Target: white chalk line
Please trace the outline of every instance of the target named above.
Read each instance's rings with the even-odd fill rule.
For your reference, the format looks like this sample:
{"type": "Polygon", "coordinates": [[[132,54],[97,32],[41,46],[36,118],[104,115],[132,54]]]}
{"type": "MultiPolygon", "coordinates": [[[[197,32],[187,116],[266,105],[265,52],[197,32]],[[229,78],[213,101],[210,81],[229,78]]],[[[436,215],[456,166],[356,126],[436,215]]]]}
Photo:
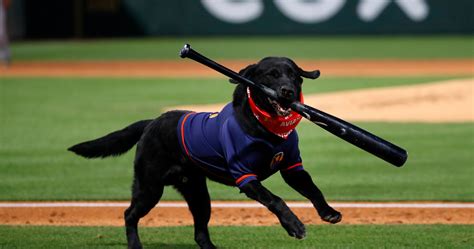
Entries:
{"type": "MultiPolygon", "coordinates": [[[[393,202],[389,203],[368,203],[346,202],[329,203],[333,208],[453,208],[474,209],[474,203],[411,203],[407,202],[397,203],[393,202]]],[[[0,202],[0,208],[34,208],[73,207],[87,207],[94,208],[117,207],[129,207],[129,202],[0,202]]],[[[214,202],[211,204],[213,208],[264,208],[264,206],[258,203],[248,202],[214,202]]],[[[160,202],[156,207],[179,208],[187,208],[187,204],[184,202],[160,202]]],[[[287,202],[287,205],[292,208],[314,208],[311,203],[301,202],[287,202]]]]}

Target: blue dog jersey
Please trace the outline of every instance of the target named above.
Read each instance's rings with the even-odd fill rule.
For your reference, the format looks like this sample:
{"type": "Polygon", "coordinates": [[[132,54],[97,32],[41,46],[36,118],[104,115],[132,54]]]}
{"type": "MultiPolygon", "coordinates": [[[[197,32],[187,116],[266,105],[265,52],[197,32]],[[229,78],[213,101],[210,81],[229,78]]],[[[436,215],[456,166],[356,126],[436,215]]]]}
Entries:
{"type": "Polygon", "coordinates": [[[302,162],[298,146],[298,136],[296,131],[292,132],[285,141],[277,145],[274,145],[263,139],[253,137],[245,133],[236,120],[231,102],[225,106],[220,113],[200,112],[202,113],[187,113],[180,118],[177,129],[181,147],[186,155],[197,164],[210,174],[220,179],[224,183],[241,187],[253,180],[263,180],[280,170],[285,171],[295,171],[303,169],[302,162]]]}

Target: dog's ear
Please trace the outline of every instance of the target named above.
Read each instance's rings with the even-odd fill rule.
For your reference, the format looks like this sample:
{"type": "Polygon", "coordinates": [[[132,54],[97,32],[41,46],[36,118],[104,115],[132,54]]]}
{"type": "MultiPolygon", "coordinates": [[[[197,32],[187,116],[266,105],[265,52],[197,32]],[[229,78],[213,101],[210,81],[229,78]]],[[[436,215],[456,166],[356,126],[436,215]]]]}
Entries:
{"type": "Polygon", "coordinates": [[[320,71],[318,70],[310,71],[306,71],[300,68],[299,67],[299,72],[301,77],[312,79],[317,79],[320,75],[320,71]]]}
{"type": "MultiPolygon", "coordinates": [[[[256,64],[252,64],[250,65],[249,65],[243,69],[242,68],[239,72],[239,76],[240,75],[246,78],[251,75],[254,74],[255,70],[257,65],[256,64]]],[[[229,83],[230,82],[234,84],[238,84],[239,82],[233,79],[229,79],[229,83]]]]}

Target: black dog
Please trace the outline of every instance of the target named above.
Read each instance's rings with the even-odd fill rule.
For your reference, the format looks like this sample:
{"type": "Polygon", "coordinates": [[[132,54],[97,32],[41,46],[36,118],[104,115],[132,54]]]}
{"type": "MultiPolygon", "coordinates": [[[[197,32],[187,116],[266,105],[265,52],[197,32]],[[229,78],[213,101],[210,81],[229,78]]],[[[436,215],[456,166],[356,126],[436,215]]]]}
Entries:
{"type": "Polygon", "coordinates": [[[138,142],[134,164],[134,175],[131,205],[125,212],[126,231],[129,248],[141,248],[137,227],[139,219],[146,215],[160,200],[165,185],[173,185],[184,197],[194,218],[195,239],[200,248],[215,248],[208,233],[208,224],[211,212],[210,198],[206,184],[206,178],[228,185],[239,187],[240,191],[250,198],[259,202],[275,214],[290,236],[300,239],[305,237],[305,226],[281,199],[270,192],[260,182],[275,172],[280,171],[286,183],[312,202],[322,220],[335,224],[341,220],[341,214],[329,206],[320,190],[313,182],[310,175],[303,169],[297,143],[298,139],[294,128],[302,117],[290,110],[288,105],[299,98],[303,102],[301,91],[302,77],[316,79],[319,75],[319,71],[308,72],[301,69],[289,58],[268,57],[243,69],[238,73],[258,84],[264,84],[278,93],[279,101],[270,100],[256,89],[248,88],[240,84],[235,89],[232,103],[227,105],[220,113],[194,113],[186,111],[170,111],[153,120],[143,120],[98,139],[74,145],[69,150],[88,158],[116,156],[126,152],[138,142]]]}

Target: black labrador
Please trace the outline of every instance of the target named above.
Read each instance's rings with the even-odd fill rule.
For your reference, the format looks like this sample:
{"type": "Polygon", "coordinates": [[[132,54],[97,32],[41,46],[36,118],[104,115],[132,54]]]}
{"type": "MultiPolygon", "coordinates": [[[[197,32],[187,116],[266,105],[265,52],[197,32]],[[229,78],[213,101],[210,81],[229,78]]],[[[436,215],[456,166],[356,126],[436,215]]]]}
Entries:
{"type": "MultiPolygon", "coordinates": [[[[210,199],[206,183],[206,178],[229,185],[238,186],[241,192],[265,206],[278,217],[281,224],[290,236],[300,239],[305,237],[305,226],[285,203],[282,199],[272,193],[261,184],[261,180],[278,171],[245,175],[248,179],[245,183],[231,182],[202,167],[202,162],[195,161],[180,141],[179,124],[189,112],[177,110],[165,113],[153,120],[144,120],[136,122],[125,128],[100,138],[72,146],[69,150],[87,158],[117,156],[129,150],[137,143],[136,155],[134,163],[134,174],[131,205],[125,212],[126,234],[129,248],[141,248],[137,227],[140,218],[144,217],[159,201],[165,185],[172,185],[179,191],[187,202],[194,219],[195,240],[201,248],[215,248],[209,236],[208,227],[211,211],[210,199]]],[[[279,101],[272,101],[257,90],[238,84],[235,89],[230,109],[231,114],[242,131],[247,135],[242,136],[252,139],[264,140],[270,146],[278,146],[285,143],[287,137],[278,134],[265,126],[254,111],[255,106],[261,111],[273,117],[287,116],[291,111],[288,106],[291,102],[297,100],[301,94],[302,77],[316,79],[319,75],[319,71],[304,71],[288,58],[276,57],[266,57],[256,64],[251,64],[238,73],[258,84],[264,84],[277,92],[279,101]],[[253,108],[249,102],[253,102],[253,108]]],[[[286,183],[312,202],[322,220],[332,223],[340,222],[343,216],[327,204],[322,193],[313,182],[311,176],[302,168],[290,172],[280,169],[282,177],[286,183]]],[[[268,165],[254,165],[256,173],[268,167],[268,165]]],[[[294,144],[292,149],[297,149],[298,145],[294,144]]]]}

